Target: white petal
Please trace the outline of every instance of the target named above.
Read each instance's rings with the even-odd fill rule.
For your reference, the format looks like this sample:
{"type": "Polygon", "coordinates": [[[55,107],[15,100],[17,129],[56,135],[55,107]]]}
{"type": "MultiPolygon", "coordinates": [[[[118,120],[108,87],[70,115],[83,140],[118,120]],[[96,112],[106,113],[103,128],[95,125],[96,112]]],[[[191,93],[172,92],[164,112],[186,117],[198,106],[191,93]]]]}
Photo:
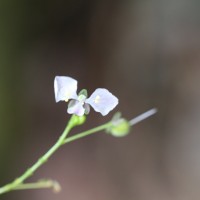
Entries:
{"type": "Polygon", "coordinates": [[[56,76],[54,80],[54,86],[55,98],[56,102],[63,100],[63,101],[67,101],[69,99],[77,99],[77,93],[76,95],[77,87],[77,81],[74,79],[70,77],[62,76],[56,76]]]}
{"type": "Polygon", "coordinates": [[[88,99],[86,99],[85,103],[87,103],[91,105],[93,107],[96,112],[100,112],[103,116],[107,115],[110,111],[114,109],[118,103],[118,98],[116,97],[106,89],[102,88],[97,88],[93,93],[88,99]]]}
{"type": "Polygon", "coordinates": [[[85,112],[85,109],[83,107],[83,103],[80,102],[76,100],[71,100],[69,104],[69,106],[67,112],[70,114],[75,114],[79,116],[83,116],[85,112]]]}

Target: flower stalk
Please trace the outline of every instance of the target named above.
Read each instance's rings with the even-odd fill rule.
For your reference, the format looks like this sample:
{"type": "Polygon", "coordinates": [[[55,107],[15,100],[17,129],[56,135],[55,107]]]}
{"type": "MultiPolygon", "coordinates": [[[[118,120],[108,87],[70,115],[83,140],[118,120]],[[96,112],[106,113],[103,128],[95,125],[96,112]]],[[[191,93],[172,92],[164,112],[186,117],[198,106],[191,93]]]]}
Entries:
{"type": "MultiPolygon", "coordinates": [[[[83,124],[85,122],[85,118],[83,116],[81,117],[75,116],[77,115],[72,115],[65,129],[55,144],[41,157],[38,160],[34,165],[26,170],[24,174],[23,174],[12,182],[0,188],[0,195],[14,190],[31,189],[48,188],[52,188],[56,191],[60,190],[59,184],[57,182],[50,180],[44,180],[33,183],[24,183],[24,181],[34,174],[35,171],[45,163],[46,163],[51,156],[63,145],[82,138],[97,132],[104,130],[108,130],[112,127],[114,126],[118,127],[115,123],[111,121],[104,124],[91,129],[72,136],[71,137],[67,137],[71,129],[76,126],[83,124]]],[[[129,121],[129,126],[130,126],[134,125],[156,113],[157,109],[152,109],[148,111],[129,121]]]]}

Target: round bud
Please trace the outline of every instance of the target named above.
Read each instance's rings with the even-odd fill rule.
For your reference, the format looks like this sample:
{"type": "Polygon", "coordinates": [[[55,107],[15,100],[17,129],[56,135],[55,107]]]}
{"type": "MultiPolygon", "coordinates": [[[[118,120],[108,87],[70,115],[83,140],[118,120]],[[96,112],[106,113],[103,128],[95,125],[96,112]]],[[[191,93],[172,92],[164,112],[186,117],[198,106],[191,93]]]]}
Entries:
{"type": "Polygon", "coordinates": [[[122,118],[118,120],[113,122],[113,126],[110,127],[108,131],[110,134],[116,137],[121,137],[125,136],[129,133],[130,129],[130,125],[128,121],[122,118]]]}
{"type": "Polygon", "coordinates": [[[72,125],[75,126],[81,125],[85,123],[84,122],[86,121],[86,116],[85,115],[81,116],[73,115],[71,121],[72,125]]]}

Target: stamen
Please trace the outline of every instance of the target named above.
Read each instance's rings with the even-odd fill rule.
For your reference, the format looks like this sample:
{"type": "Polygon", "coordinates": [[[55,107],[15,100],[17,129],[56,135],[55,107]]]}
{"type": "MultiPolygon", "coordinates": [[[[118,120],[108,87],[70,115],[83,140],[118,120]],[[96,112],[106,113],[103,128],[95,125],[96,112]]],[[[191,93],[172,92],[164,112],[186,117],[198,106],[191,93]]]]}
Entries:
{"type": "Polygon", "coordinates": [[[71,94],[72,93],[68,92],[66,94],[65,102],[68,102],[69,100],[69,98],[71,94]]]}
{"type": "Polygon", "coordinates": [[[100,99],[100,96],[98,94],[95,99],[94,100],[94,101],[96,104],[99,103],[100,99]]]}

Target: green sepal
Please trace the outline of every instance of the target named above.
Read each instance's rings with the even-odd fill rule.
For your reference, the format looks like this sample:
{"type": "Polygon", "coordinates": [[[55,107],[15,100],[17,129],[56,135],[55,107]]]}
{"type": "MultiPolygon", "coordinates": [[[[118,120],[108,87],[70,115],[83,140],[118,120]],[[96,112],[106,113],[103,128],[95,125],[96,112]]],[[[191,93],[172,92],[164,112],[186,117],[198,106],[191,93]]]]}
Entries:
{"type": "Polygon", "coordinates": [[[83,95],[87,98],[88,97],[88,93],[86,89],[82,89],[79,93],[78,96],[83,95]]]}

